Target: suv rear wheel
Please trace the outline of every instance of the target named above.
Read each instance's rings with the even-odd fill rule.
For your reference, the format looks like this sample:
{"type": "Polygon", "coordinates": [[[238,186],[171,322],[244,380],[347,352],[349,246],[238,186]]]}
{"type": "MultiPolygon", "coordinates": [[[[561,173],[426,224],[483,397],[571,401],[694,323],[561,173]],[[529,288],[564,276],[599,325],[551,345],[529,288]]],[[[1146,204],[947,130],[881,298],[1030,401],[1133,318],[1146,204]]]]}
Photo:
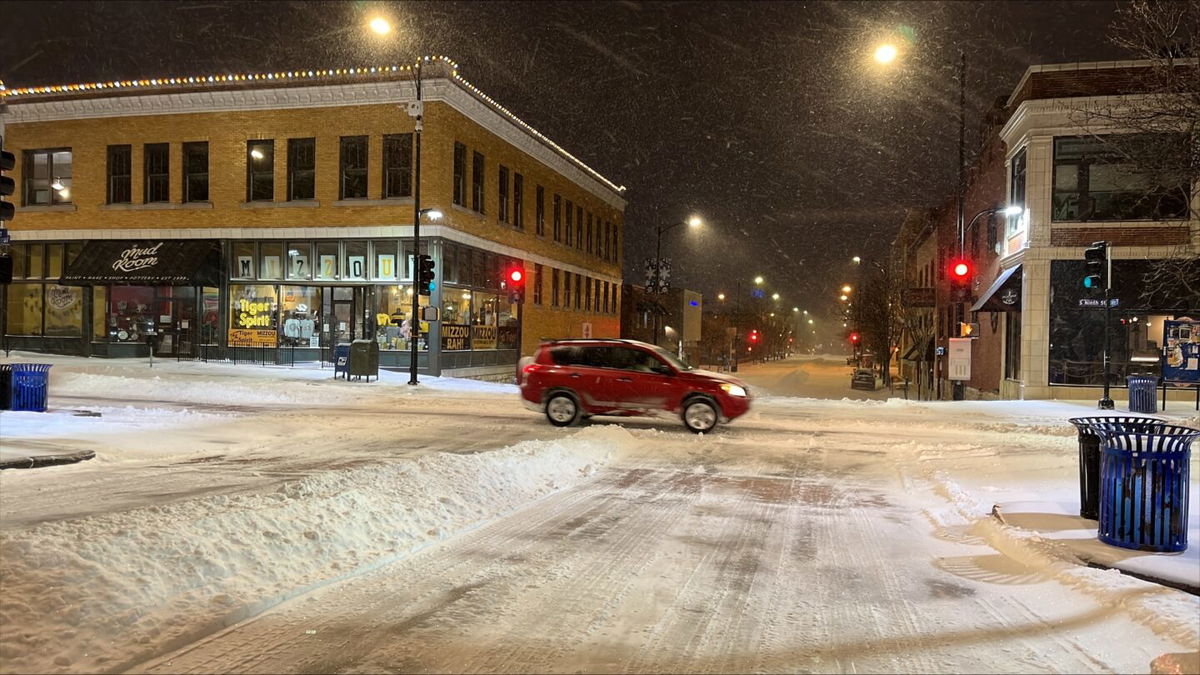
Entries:
{"type": "Polygon", "coordinates": [[[580,409],[575,399],[568,394],[559,391],[548,398],[545,405],[545,414],[549,422],[554,426],[565,427],[573,424],[580,418],[580,409]]]}
{"type": "Polygon", "coordinates": [[[685,403],[681,417],[686,427],[694,433],[708,433],[715,427],[719,419],[718,411],[712,402],[703,398],[694,398],[685,403]]]}

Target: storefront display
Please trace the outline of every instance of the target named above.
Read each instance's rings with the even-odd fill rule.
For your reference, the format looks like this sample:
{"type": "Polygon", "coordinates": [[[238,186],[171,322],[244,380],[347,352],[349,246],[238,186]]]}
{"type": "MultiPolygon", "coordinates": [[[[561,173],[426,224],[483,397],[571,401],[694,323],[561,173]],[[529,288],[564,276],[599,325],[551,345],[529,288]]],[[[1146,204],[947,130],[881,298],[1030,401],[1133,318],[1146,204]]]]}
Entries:
{"type": "Polygon", "coordinates": [[[230,285],[230,305],[228,341],[230,345],[251,343],[255,346],[275,346],[278,342],[277,332],[279,307],[276,292],[276,285],[230,285]]]}
{"type": "Polygon", "coordinates": [[[156,334],[154,317],[152,308],[155,298],[153,287],[133,286],[115,286],[110,289],[107,325],[110,340],[118,342],[140,342],[156,334]]]}
{"type": "Polygon", "coordinates": [[[45,288],[46,298],[45,335],[55,337],[81,337],[83,333],[83,288],[57,285],[48,283],[45,288]]]}
{"type": "Polygon", "coordinates": [[[310,286],[282,286],[280,294],[281,300],[280,307],[282,323],[280,344],[285,346],[320,347],[321,323],[320,319],[321,293],[320,287],[310,286]]]}

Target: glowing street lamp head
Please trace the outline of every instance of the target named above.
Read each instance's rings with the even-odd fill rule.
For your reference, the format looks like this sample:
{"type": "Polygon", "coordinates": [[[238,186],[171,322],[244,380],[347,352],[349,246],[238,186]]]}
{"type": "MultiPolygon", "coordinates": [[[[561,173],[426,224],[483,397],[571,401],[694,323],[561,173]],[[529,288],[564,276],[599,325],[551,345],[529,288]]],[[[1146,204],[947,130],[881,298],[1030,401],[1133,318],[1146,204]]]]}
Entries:
{"type": "Polygon", "coordinates": [[[890,44],[884,44],[877,47],[874,53],[874,58],[876,62],[886,65],[892,63],[896,58],[898,54],[898,51],[896,47],[890,44]]]}
{"type": "Polygon", "coordinates": [[[687,220],[687,225],[691,228],[695,228],[700,227],[703,223],[702,219],[698,216],[692,216],[687,220]]]}
{"type": "Polygon", "coordinates": [[[723,301],[727,298],[726,297],[724,293],[719,293],[717,297],[718,301],[723,301]]]}
{"type": "Polygon", "coordinates": [[[847,284],[848,285],[843,285],[842,289],[841,289],[843,293],[849,293],[853,290],[851,286],[847,284]]]}
{"type": "Polygon", "coordinates": [[[754,282],[756,285],[760,285],[764,283],[764,278],[761,276],[757,276],[754,278],[754,282]]]}
{"type": "Polygon", "coordinates": [[[392,28],[390,22],[382,17],[378,16],[371,19],[369,23],[370,30],[379,35],[386,35],[391,32],[392,28]]]}
{"type": "Polygon", "coordinates": [[[1009,216],[1017,216],[1021,215],[1024,211],[1024,207],[1017,205],[1012,205],[1006,207],[1003,211],[1004,215],[1009,216]]]}
{"type": "Polygon", "coordinates": [[[852,258],[852,262],[857,264],[862,262],[861,261],[861,257],[859,256],[855,256],[852,258]]]}
{"type": "Polygon", "coordinates": [[[780,298],[780,294],[778,293],[773,293],[772,295],[772,299],[775,300],[779,300],[780,298]]]}
{"type": "Polygon", "coordinates": [[[441,219],[444,214],[439,210],[435,208],[430,208],[428,209],[422,209],[421,214],[431,220],[436,221],[441,219]]]}

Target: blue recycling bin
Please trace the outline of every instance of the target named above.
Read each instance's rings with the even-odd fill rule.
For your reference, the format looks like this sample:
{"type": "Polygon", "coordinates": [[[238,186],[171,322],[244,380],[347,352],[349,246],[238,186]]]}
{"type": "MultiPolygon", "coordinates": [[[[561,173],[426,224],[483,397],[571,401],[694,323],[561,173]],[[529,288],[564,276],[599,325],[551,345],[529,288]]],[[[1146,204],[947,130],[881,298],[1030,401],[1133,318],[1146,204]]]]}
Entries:
{"type": "Polygon", "coordinates": [[[43,412],[47,411],[48,387],[48,374],[52,364],[11,364],[11,392],[10,409],[14,411],[22,411],[43,412]]]}
{"type": "Polygon", "coordinates": [[[1157,391],[1158,377],[1154,376],[1139,375],[1127,377],[1129,411],[1137,413],[1155,413],[1157,408],[1157,391]]]}
{"type": "Polygon", "coordinates": [[[1156,433],[1166,422],[1157,418],[1122,416],[1093,416],[1068,419],[1078,430],[1080,495],[1080,517],[1093,520],[1099,520],[1101,439],[1097,429],[1126,430],[1145,433],[1156,433]]]}
{"type": "Polygon", "coordinates": [[[348,343],[342,343],[335,346],[334,356],[335,380],[340,375],[349,380],[349,369],[351,345],[348,343]]]}
{"type": "Polygon", "coordinates": [[[1101,439],[1099,539],[1108,544],[1129,549],[1154,552],[1179,552],[1187,549],[1189,468],[1191,443],[1200,435],[1200,430],[1173,424],[1164,424],[1152,431],[1094,427],[1101,439]]]}

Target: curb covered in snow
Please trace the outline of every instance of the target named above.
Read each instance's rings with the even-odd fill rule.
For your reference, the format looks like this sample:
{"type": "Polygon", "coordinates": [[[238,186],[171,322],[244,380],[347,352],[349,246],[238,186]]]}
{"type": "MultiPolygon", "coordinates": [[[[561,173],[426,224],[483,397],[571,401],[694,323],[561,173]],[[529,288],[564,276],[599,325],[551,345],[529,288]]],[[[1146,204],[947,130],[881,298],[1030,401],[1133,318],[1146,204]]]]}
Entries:
{"type": "Polygon", "coordinates": [[[96,453],[90,449],[66,453],[40,454],[7,458],[0,458],[0,470],[7,469],[28,469],[56,465],[70,464],[93,459],[96,453]]]}

